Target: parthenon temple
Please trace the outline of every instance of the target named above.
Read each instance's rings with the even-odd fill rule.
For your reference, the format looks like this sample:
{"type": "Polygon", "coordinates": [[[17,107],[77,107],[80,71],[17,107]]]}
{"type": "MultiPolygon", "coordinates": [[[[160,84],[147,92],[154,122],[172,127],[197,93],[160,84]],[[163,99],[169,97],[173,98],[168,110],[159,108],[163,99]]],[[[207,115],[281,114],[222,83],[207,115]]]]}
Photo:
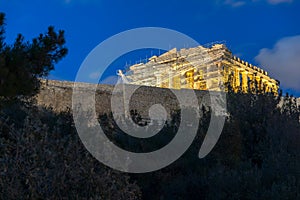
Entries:
{"type": "Polygon", "coordinates": [[[240,91],[244,93],[252,92],[269,93],[278,94],[279,85],[279,81],[276,80],[269,77],[267,72],[233,55],[229,49],[223,44],[215,44],[209,47],[199,46],[194,48],[182,49],[178,50],[175,48],[159,56],[150,57],[148,62],[136,64],[129,67],[129,69],[125,74],[119,70],[119,74],[123,80],[129,82],[130,84],[150,86],[166,88],[181,89],[180,88],[201,90],[222,91],[227,91],[228,87],[224,85],[230,85],[234,92],[240,91]]]}

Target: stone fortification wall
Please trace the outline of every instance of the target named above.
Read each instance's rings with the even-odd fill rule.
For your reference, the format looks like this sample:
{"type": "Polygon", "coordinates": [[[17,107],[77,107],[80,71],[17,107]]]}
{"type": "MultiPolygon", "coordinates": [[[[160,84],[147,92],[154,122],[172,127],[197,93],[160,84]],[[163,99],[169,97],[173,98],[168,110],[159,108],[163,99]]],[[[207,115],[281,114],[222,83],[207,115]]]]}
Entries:
{"type": "MultiPolygon", "coordinates": [[[[149,87],[142,86],[138,89],[135,92],[131,97],[129,106],[129,110],[135,110],[145,118],[148,118],[148,113],[151,106],[155,104],[162,104],[166,110],[169,116],[172,110],[175,110],[179,108],[179,104],[178,100],[174,94],[168,89],[163,88],[149,87]]],[[[50,106],[56,111],[62,111],[68,108],[72,109],[72,99],[73,89],[74,83],[65,81],[42,80],[42,85],[41,90],[37,97],[37,101],[38,105],[45,106],[50,106]]],[[[97,85],[97,89],[95,95],[95,105],[97,114],[111,113],[111,98],[114,86],[110,85],[97,85]]],[[[196,107],[201,105],[199,104],[204,104],[209,105],[210,99],[202,98],[209,92],[205,91],[199,91],[195,91],[198,101],[198,102],[191,103],[196,107]]],[[[93,91],[91,90],[95,85],[84,83],[80,83],[79,86],[82,90],[87,91],[92,97],[93,91]]],[[[188,90],[182,89],[177,91],[184,96],[188,90]]],[[[120,105],[114,105],[117,106],[124,107],[123,102],[121,102],[120,105]]],[[[117,94],[122,100],[122,94],[117,93],[117,94]]],[[[297,100],[299,107],[300,105],[300,97],[297,100]]],[[[88,98],[88,96],[83,96],[80,98],[88,98]]],[[[127,85],[129,88],[134,86],[127,85]]]]}
{"type": "MultiPolygon", "coordinates": [[[[63,81],[46,80],[42,80],[42,84],[41,89],[39,93],[36,98],[37,100],[37,104],[42,106],[51,107],[56,111],[63,111],[68,109],[68,108],[72,109],[72,99],[74,83],[73,82],[63,81]]],[[[98,107],[104,112],[108,111],[106,109],[110,103],[109,98],[111,94],[112,88],[112,86],[106,85],[99,85],[98,88],[97,95],[99,104],[98,107]]],[[[92,92],[91,88],[91,84],[84,83],[80,83],[80,87],[81,87],[88,91],[90,90],[92,92]]]]}
{"type": "MultiPolygon", "coordinates": [[[[169,115],[173,109],[174,110],[179,109],[179,103],[175,95],[168,89],[152,87],[143,87],[138,88],[131,97],[129,106],[129,110],[135,110],[144,117],[147,118],[150,107],[155,104],[162,104],[166,110],[169,115]]],[[[62,111],[72,107],[72,101],[73,89],[74,83],[65,81],[42,80],[42,85],[40,93],[37,96],[37,101],[38,105],[49,107],[47,106],[51,106],[55,111],[62,111]]],[[[97,89],[95,94],[96,108],[97,114],[111,113],[111,98],[114,86],[108,85],[97,85],[97,89]]],[[[92,96],[93,94],[92,88],[96,85],[84,83],[80,83],[79,86],[80,88],[92,96]]],[[[197,107],[202,101],[202,97],[208,92],[204,91],[196,91],[198,102],[192,103],[197,107]]],[[[178,90],[181,95],[186,95],[187,90],[181,89],[183,90],[178,90]]],[[[117,96],[122,99],[122,94],[117,92],[117,96]]],[[[88,98],[87,96],[83,96],[79,98],[88,98]]],[[[134,87],[129,85],[128,85],[127,88],[134,87]]],[[[120,105],[116,105],[122,107],[123,101],[120,105]]]]}

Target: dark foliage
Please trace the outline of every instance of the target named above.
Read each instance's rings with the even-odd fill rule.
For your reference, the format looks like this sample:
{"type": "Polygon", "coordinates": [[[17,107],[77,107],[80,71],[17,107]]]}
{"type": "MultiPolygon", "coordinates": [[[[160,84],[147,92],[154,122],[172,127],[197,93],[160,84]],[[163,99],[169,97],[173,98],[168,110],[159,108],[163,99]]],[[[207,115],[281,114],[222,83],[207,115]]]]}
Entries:
{"type": "MultiPolygon", "coordinates": [[[[209,124],[211,112],[209,108],[205,107],[201,108],[202,116],[196,139],[186,153],[178,160],[169,166],[156,172],[141,174],[126,174],[114,171],[106,167],[93,158],[84,147],[76,133],[70,112],[54,114],[50,109],[38,109],[34,106],[26,107],[22,105],[15,105],[2,110],[0,136],[0,166],[1,170],[0,189],[0,199],[15,198],[37,198],[50,199],[54,198],[105,199],[139,199],[142,195],[142,199],[298,199],[300,188],[300,131],[299,116],[300,112],[293,97],[275,97],[271,95],[235,94],[228,93],[228,116],[221,136],[217,144],[210,154],[203,159],[198,159],[198,153],[209,124]]],[[[116,126],[111,114],[100,116],[100,122],[103,128],[112,141],[125,149],[138,152],[145,152],[160,148],[172,139],[180,123],[180,111],[175,111],[173,115],[173,120],[165,124],[165,126],[154,140],[133,140],[129,138],[116,126]]],[[[141,116],[133,110],[131,114],[137,123],[141,123],[141,116]]]]}
{"type": "MultiPolygon", "coordinates": [[[[210,154],[202,160],[197,157],[210,120],[210,108],[201,108],[202,116],[197,136],[193,144],[181,158],[166,168],[155,172],[137,175],[130,175],[136,180],[142,191],[144,199],[298,199],[300,195],[300,127],[299,119],[300,111],[296,104],[295,98],[276,96],[272,94],[236,94],[229,91],[227,104],[229,113],[221,136],[216,146],[210,154]]],[[[174,113],[173,120],[165,125],[154,141],[148,140],[135,141],[131,138],[123,136],[123,132],[117,127],[109,115],[105,117],[106,127],[111,127],[105,131],[115,143],[128,150],[142,152],[161,148],[163,142],[167,143],[176,131],[175,127],[179,126],[180,111],[174,113]]],[[[137,115],[133,110],[132,117],[137,115]]]]}
{"type": "Polygon", "coordinates": [[[23,105],[15,105],[10,107],[10,113],[1,112],[0,127],[0,199],[107,199],[140,199],[140,190],[138,186],[130,180],[128,175],[107,168],[90,155],[81,142],[79,137],[76,132],[70,111],[55,114],[50,109],[42,109],[34,106],[26,107],[23,105]],[[25,117],[20,120],[19,115],[25,117]]]}
{"type": "Polygon", "coordinates": [[[61,30],[56,32],[53,26],[49,26],[47,33],[41,34],[30,42],[28,41],[24,41],[24,38],[20,33],[12,45],[5,44],[5,15],[0,12],[0,95],[1,99],[10,100],[17,98],[19,99],[33,96],[38,92],[40,84],[39,79],[48,75],[50,71],[54,69],[54,64],[58,63],[67,53],[67,49],[65,45],[64,31],[61,30]]]}
{"type": "Polygon", "coordinates": [[[144,199],[299,199],[300,195],[300,125],[299,121],[300,111],[296,105],[295,99],[288,97],[284,99],[270,95],[262,95],[238,94],[228,93],[228,110],[230,114],[226,121],[221,137],[216,146],[210,154],[203,159],[199,159],[197,156],[210,119],[210,114],[208,110],[201,120],[201,125],[198,132],[198,136],[188,151],[177,161],[168,167],[157,172],[134,176],[142,190],[144,199]]]}

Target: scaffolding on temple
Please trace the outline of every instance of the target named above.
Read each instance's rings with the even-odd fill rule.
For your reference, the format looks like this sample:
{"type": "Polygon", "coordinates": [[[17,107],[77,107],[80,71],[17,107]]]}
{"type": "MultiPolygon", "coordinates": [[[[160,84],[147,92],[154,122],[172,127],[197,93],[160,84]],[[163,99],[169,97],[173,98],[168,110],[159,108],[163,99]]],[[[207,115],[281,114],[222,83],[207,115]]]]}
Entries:
{"type": "Polygon", "coordinates": [[[223,91],[227,89],[223,85],[229,82],[234,90],[246,93],[257,87],[263,92],[270,92],[277,94],[279,86],[279,82],[269,77],[267,72],[232,55],[231,51],[223,44],[217,43],[212,43],[210,47],[199,46],[192,48],[185,48],[178,50],[175,48],[159,56],[152,56],[147,63],[140,63],[130,66],[128,72],[124,74],[120,70],[118,74],[125,83],[165,88],[182,89],[181,88],[202,90],[223,91]]]}

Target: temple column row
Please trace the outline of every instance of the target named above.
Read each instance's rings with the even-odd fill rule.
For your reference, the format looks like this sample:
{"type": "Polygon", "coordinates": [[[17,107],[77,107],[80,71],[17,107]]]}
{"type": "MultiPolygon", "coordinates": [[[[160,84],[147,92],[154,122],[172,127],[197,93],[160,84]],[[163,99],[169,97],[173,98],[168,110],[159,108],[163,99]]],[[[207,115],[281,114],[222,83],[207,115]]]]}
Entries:
{"type": "Polygon", "coordinates": [[[273,93],[277,94],[278,87],[274,84],[267,82],[269,81],[259,76],[257,76],[252,73],[237,69],[234,69],[233,77],[233,81],[232,86],[233,84],[233,90],[236,92],[238,92],[241,87],[243,93],[247,93],[249,87],[250,91],[255,91],[253,90],[257,89],[262,92],[275,92],[273,93]]]}
{"type": "MultiPolygon", "coordinates": [[[[262,92],[273,92],[277,94],[278,87],[276,83],[272,83],[262,77],[258,76],[254,73],[249,72],[242,69],[235,68],[233,69],[227,68],[224,72],[223,77],[228,82],[229,74],[233,74],[233,79],[231,84],[233,88],[234,92],[238,92],[241,89],[243,93],[247,93],[250,88],[251,93],[255,91],[262,92]]],[[[176,71],[171,71],[165,72],[165,76],[160,73],[155,73],[156,81],[156,87],[165,87],[179,89],[183,86],[185,88],[195,89],[199,89],[204,88],[209,89],[210,85],[205,81],[208,88],[201,85],[202,82],[196,81],[195,82],[195,78],[198,80],[200,75],[195,76],[195,69],[190,69],[192,70],[187,71],[183,74],[177,74],[176,71]]]]}

